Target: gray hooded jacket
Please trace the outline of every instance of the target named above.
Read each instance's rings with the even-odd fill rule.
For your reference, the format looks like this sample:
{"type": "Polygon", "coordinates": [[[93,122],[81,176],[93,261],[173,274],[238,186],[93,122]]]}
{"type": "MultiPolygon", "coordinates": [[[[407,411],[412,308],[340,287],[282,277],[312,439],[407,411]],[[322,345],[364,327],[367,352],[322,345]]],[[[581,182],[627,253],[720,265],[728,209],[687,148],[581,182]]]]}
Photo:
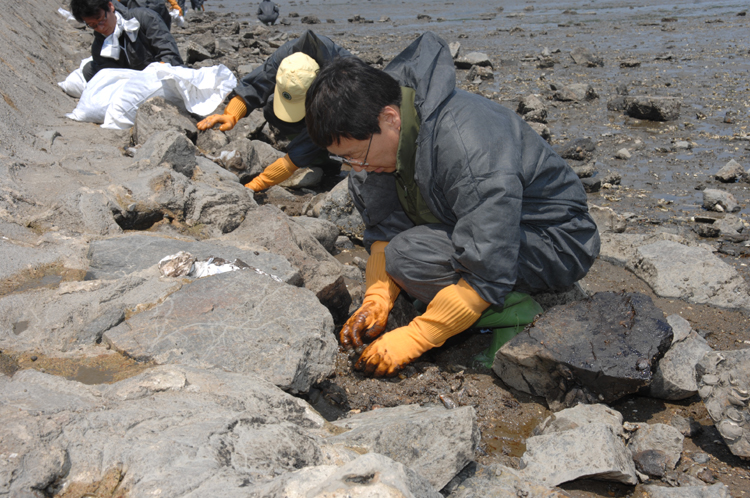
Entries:
{"type": "MultiPolygon", "coordinates": [[[[385,69],[399,84],[416,90],[415,105],[420,121],[414,172],[417,185],[432,214],[452,229],[453,253],[450,257],[453,268],[488,302],[501,305],[505,295],[514,288],[519,272],[519,260],[534,273],[538,273],[533,290],[542,290],[570,285],[585,275],[598,254],[600,243],[596,225],[588,213],[586,194],[578,177],[541,137],[513,112],[490,100],[455,88],[455,69],[447,44],[433,33],[426,32],[396,57],[385,69]]],[[[365,243],[368,248],[376,240],[390,241],[394,236],[414,226],[404,212],[398,199],[393,174],[351,173],[350,193],[366,224],[365,243]]]]}

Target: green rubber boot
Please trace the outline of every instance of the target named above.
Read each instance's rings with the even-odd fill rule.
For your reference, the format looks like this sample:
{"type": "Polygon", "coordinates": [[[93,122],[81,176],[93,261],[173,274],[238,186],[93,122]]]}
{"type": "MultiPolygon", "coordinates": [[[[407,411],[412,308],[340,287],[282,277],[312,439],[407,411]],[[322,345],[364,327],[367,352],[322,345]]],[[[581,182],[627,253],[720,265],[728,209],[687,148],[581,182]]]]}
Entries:
{"type": "Polygon", "coordinates": [[[512,292],[506,296],[504,306],[500,309],[493,307],[488,308],[471,328],[493,329],[493,337],[490,347],[474,357],[474,363],[479,363],[488,368],[492,368],[496,352],[504,345],[524,329],[526,325],[532,322],[535,316],[543,312],[542,307],[527,294],[512,292]]]}

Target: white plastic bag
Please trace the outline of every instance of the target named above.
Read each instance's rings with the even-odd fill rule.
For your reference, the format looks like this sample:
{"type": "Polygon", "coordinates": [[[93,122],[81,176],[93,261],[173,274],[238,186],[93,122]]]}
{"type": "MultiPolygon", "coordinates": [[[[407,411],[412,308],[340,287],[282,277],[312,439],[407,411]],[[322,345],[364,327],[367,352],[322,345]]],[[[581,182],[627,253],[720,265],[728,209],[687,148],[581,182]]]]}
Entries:
{"type": "Polygon", "coordinates": [[[66,18],[66,21],[74,27],[79,29],[85,28],[85,24],[78,21],[75,18],[69,11],[63,8],[59,8],[58,11],[59,14],[66,18]]]}
{"type": "Polygon", "coordinates": [[[98,72],[87,84],[76,107],[72,113],[66,114],[68,118],[79,121],[89,122],[102,123],[113,96],[117,94],[133,75],[140,72],[128,69],[106,69],[98,72]]]}
{"type": "Polygon", "coordinates": [[[131,127],[134,123],[138,107],[150,97],[161,96],[173,103],[182,103],[189,112],[204,116],[211,114],[234,88],[237,83],[236,77],[229,69],[222,65],[203,68],[196,70],[159,63],[153,63],[142,71],[119,69],[106,69],[99,71],[86,87],[75,111],[67,116],[77,120],[103,123],[102,127],[112,129],[126,129],[131,127]]]}
{"type": "Polygon", "coordinates": [[[89,62],[93,60],[92,56],[81,61],[79,68],[74,71],[62,82],[58,82],[58,86],[62,88],[65,93],[74,98],[80,98],[85,88],[87,83],[83,75],[83,67],[89,62]]]}
{"type": "Polygon", "coordinates": [[[185,23],[184,18],[177,9],[170,9],[169,12],[173,24],[179,27],[184,27],[185,23]]]}

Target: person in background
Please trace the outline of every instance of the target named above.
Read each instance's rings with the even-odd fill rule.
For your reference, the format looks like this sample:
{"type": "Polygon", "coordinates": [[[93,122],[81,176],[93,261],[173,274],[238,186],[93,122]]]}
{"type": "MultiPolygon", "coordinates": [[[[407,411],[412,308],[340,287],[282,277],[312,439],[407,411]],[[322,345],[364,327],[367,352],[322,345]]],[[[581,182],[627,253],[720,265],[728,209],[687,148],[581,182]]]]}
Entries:
{"type": "Polygon", "coordinates": [[[84,78],[88,81],[100,70],[106,68],[120,68],[141,70],[154,62],[162,62],[177,66],[183,64],[176,42],[159,16],[152,9],[140,8],[128,9],[119,3],[108,0],[70,0],[71,12],[75,19],[85,24],[95,32],[91,52],[93,60],[84,67],[83,72],[84,78]]]}
{"type": "Polygon", "coordinates": [[[182,9],[178,4],[176,0],[169,0],[166,2],[163,0],[118,0],[122,3],[129,9],[138,8],[148,8],[157,13],[167,26],[167,28],[171,30],[171,18],[167,4],[168,2],[172,9],[178,10],[182,16],[182,9]]]}
{"type": "Polygon", "coordinates": [[[270,26],[274,24],[277,19],[279,15],[279,9],[277,5],[273,2],[269,0],[263,0],[260,4],[257,13],[258,19],[263,23],[270,26]]]}
{"type": "Polygon", "coordinates": [[[298,39],[289,41],[277,49],[265,62],[243,78],[235,89],[234,95],[226,107],[224,113],[209,116],[196,125],[201,132],[220,124],[220,131],[230,131],[239,120],[257,108],[263,108],[265,119],[291,141],[287,147],[287,154],[265,168],[264,172],[244,186],[256,192],[269,188],[287,179],[299,168],[315,166],[321,167],[326,174],[337,175],[340,171],[340,162],[330,160],[328,152],[312,143],[305,124],[305,94],[320,68],[336,57],[351,57],[350,53],[327,38],[308,30],[298,39]]]}
{"type": "Polygon", "coordinates": [[[485,355],[491,366],[496,350],[531,322],[542,309],[531,297],[533,293],[567,288],[586,275],[600,251],[598,228],[589,214],[585,189],[571,167],[516,113],[486,98],[457,89],[454,65],[447,43],[429,31],[418,38],[381,72],[356,58],[336,59],[321,70],[309,90],[306,101],[306,120],[311,140],[352,166],[348,190],[365,223],[364,244],[371,254],[366,266],[366,293],[362,304],[340,331],[341,346],[360,351],[367,339],[372,341],[362,352],[354,367],[376,376],[392,375],[430,349],[441,346],[447,339],[471,327],[493,329],[493,345],[485,355]],[[427,305],[424,313],[405,326],[383,334],[394,301],[402,290],[427,305]]]}

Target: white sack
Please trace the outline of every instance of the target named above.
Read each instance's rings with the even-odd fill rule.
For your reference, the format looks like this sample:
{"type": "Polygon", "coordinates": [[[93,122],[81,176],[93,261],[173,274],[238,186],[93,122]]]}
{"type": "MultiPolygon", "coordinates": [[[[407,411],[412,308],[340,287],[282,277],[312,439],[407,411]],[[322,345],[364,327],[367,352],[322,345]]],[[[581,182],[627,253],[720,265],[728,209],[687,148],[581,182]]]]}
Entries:
{"type": "Polygon", "coordinates": [[[169,12],[170,16],[172,19],[172,24],[177,26],[178,27],[184,27],[185,23],[184,18],[177,9],[170,9],[169,12]]]}
{"type": "Polygon", "coordinates": [[[92,56],[82,60],[78,69],[74,71],[62,82],[58,82],[58,85],[70,96],[76,98],[80,98],[86,86],[86,81],[83,75],[83,67],[89,62],[93,60],[92,56]]]}
{"type": "Polygon", "coordinates": [[[211,114],[234,88],[238,82],[230,70],[222,65],[203,68],[197,70],[181,67],[174,67],[168,64],[153,63],[142,71],[115,69],[105,69],[98,72],[88,84],[75,111],[67,116],[77,120],[103,123],[102,127],[112,129],[127,129],[133,126],[138,107],[150,97],[161,96],[173,103],[184,106],[189,112],[203,116],[211,114]],[[110,85],[105,85],[102,80],[115,80],[119,82],[110,81],[110,85]],[[119,80],[126,77],[124,82],[119,80]]]}

